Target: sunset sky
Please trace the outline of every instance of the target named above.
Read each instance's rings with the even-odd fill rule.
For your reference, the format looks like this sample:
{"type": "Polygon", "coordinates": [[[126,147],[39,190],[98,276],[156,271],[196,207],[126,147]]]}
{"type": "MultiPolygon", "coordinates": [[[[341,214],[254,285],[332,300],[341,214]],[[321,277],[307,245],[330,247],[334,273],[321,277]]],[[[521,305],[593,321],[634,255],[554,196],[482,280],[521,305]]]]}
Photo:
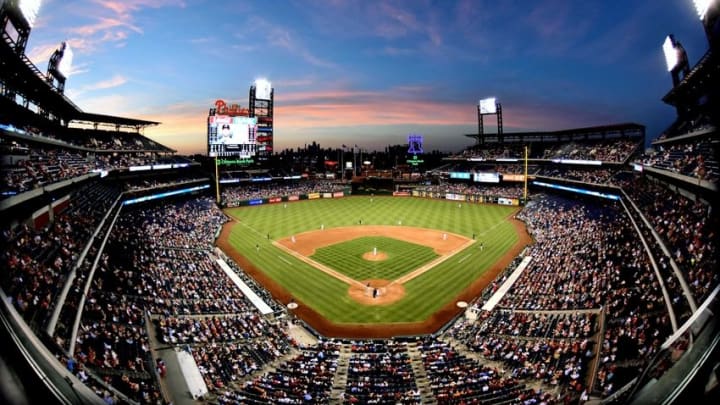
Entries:
{"type": "MultiPolygon", "coordinates": [[[[406,142],[409,133],[425,136],[425,150],[457,151],[473,143],[462,134],[477,132],[476,104],[480,98],[495,96],[502,105],[505,132],[561,129],[635,121],[648,127],[648,138],[654,138],[674,120],[675,111],[660,100],[672,86],[661,49],[666,34],[673,33],[686,49],[692,66],[704,53],[708,46],[691,0],[576,0],[558,1],[410,0],[404,1],[320,0],[213,1],[205,0],[44,0],[25,53],[44,72],[51,53],[66,39],[74,51],[73,71],[66,84],[66,94],[84,111],[159,121],[163,124],[145,131],[148,136],[183,153],[205,153],[207,111],[217,99],[247,106],[249,87],[257,77],[269,78],[275,89],[275,150],[300,146],[315,141],[326,147],[357,144],[368,151],[406,142]]],[[[487,117],[486,132],[495,132],[495,118],[487,117]]]]}

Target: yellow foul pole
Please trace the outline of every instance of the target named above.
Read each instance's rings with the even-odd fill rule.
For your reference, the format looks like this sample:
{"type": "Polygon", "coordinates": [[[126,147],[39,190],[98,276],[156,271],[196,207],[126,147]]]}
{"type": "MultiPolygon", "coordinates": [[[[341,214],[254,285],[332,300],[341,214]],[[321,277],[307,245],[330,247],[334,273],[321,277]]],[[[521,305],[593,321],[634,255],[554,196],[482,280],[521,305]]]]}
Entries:
{"type": "Polygon", "coordinates": [[[527,189],[528,169],[528,148],[526,144],[525,147],[524,168],[524,198],[526,204],[527,202],[527,189]]]}
{"type": "Polygon", "coordinates": [[[216,192],[216,201],[219,205],[221,201],[220,197],[219,182],[219,173],[218,169],[217,156],[214,157],[215,170],[215,174],[216,192]]]}

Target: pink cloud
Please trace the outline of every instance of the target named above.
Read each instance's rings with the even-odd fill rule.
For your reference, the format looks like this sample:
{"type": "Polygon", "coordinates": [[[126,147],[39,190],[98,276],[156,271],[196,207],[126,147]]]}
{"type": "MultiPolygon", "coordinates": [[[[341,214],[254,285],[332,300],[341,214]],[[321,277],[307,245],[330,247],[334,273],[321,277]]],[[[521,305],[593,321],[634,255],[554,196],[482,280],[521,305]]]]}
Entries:
{"type": "Polygon", "coordinates": [[[159,8],[168,6],[185,7],[185,2],[181,0],[125,0],[121,1],[103,0],[95,0],[95,2],[104,8],[110,9],[117,14],[123,15],[128,14],[131,12],[137,11],[143,8],[159,8]]]}
{"type": "MultiPolygon", "coordinates": [[[[358,132],[377,134],[363,139],[363,144],[375,147],[390,142],[401,142],[407,134],[408,127],[459,137],[447,140],[460,146],[464,140],[462,134],[477,131],[477,117],[474,101],[462,102],[455,101],[425,100],[418,97],[428,90],[422,87],[408,87],[401,89],[391,89],[385,92],[377,91],[330,90],[310,92],[296,92],[284,94],[281,103],[275,105],[275,122],[276,142],[279,147],[295,147],[304,143],[315,141],[347,143],[348,136],[357,136],[358,132]]],[[[137,118],[162,122],[161,126],[148,128],[146,135],[183,153],[205,153],[207,108],[211,106],[211,100],[204,106],[184,104],[167,106],[152,114],[145,111],[129,115],[137,118]]],[[[520,104],[506,110],[503,119],[506,132],[556,130],[617,122],[613,117],[596,115],[587,112],[573,111],[572,107],[525,105],[520,104]]],[[[487,117],[485,123],[487,132],[495,132],[495,117],[487,117]]]]}
{"type": "Polygon", "coordinates": [[[137,33],[141,33],[143,32],[141,28],[130,23],[117,18],[110,18],[100,17],[96,23],[72,28],[69,29],[70,32],[83,36],[90,36],[94,34],[116,28],[127,28],[137,33]]]}
{"type": "Polygon", "coordinates": [[[38,46],[33,47],[27,54],[28,58],[36,65],[46,64],[50,57],[59,46],[59,42],[55,44],[46,44],[38,46]]]}

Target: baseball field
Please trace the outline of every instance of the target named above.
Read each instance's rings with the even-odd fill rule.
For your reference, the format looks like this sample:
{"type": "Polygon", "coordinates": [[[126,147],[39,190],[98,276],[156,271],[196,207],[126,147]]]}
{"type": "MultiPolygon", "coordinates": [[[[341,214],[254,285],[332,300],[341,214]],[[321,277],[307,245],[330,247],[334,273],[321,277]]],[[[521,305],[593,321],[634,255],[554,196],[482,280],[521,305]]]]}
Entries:
{"type": "Polygon", "coordinates": [[[224,227],[217,242],[222,249],[283,303],[295,302],[298,306],[293,312],[321,333],[330,336],[355,337],[380,337],[432,333],[463,310],[455,303],[472,300],[530,241],[522,223],[512,218],[518,207],[464,203],[419,198],[358,196],[333,199],[321,199],[228,209],[226,213],[234,219],[224,227]]]}

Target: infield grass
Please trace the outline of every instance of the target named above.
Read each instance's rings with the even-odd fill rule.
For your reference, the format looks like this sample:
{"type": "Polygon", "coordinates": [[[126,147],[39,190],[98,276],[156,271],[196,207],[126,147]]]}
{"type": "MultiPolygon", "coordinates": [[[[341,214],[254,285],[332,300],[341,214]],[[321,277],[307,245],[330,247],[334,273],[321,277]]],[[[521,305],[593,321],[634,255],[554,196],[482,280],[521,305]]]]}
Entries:
{"type": "Polygon", "coordinates": [[[356,280],[375,279],[381,279],[394,280],[407,273],[438,257],[436,253],[431,248],[395,239],[383,237],[362,237],[349,241],[340,243],[317,249],[311,258],[336,270],[356,280]],[[388,257],[382,261],[370,261],[363,258],[363,254],[372,252],[375,247],[388,257]]]}
{"type": "MultiPolygon", "coordinates": [[[[507,219],[516,207],[462,203],[418,198],[376,197],[360,196],[335,199],[324,199],[229,209],[227,213],[238,220],[230,235],[230,243],[254,265],[304,303],[334,323],[380,323],[415,322],[424,320],[456,297],[503,255],[518,239],[515,229],[507,219]],[[270,239],[279,239],[304,232],[326,228],[358,225],[360,221],[369,225],[401,225],[443,230],[469,237],[476,236],[476,242],[420,276],[404,284],[407,293],[402,300],[386,305],[365,306],[351,299],[347,293],[349,285],[295,258],[272,244],[270,239]],[[479,250],[480,242],[484,248],[479,250]]],[[[377,275],[372,278],[394,279],[393,275],[377,275]]]]}

